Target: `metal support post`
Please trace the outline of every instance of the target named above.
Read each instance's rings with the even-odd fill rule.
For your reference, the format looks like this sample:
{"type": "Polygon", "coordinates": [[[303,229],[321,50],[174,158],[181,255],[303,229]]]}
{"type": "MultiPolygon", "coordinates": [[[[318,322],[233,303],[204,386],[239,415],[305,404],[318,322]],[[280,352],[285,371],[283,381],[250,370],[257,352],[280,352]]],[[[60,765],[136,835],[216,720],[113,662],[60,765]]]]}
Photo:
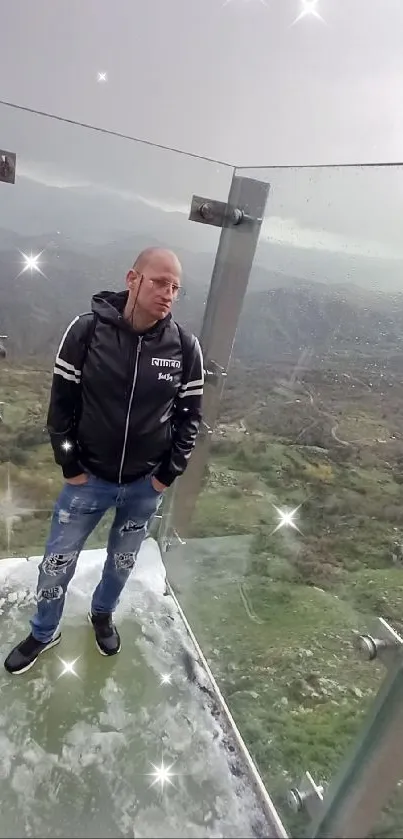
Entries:
{"type": "Polygon", "coordinates": [[[195,450],[185,474],[174,486],[170,503],[170,521],[162,536],[162,544],[167,544],[167,527],[185,538],[202,484],[208,459],[210,443],[218,413],[221,396],[230,360],[237,327],[254,259],[269,191],[269,184],[252,179],[234,175],[227,204],[194,196],[190,216],[191,220],[223,226],[214,267],[200,338],[205,360],[206,378],[203,406],[203,424],[195,450]]]}
{"type": "Polygon", "coordinates": [[[403,753],[401,737],[403,730],[403,640],[382,618],[377,620],[372,634],[359,636],[358,646],[372,661],[378,656],[386,664],[388,672],[358,736],[344,765],[326,792],[323,803],[315,817],[308,834],[311,839],[330,839],[335,836],[344,839],[359,839],[370,835],[384,807],[394,792],[399,781],[403,776],[403,753]]]}

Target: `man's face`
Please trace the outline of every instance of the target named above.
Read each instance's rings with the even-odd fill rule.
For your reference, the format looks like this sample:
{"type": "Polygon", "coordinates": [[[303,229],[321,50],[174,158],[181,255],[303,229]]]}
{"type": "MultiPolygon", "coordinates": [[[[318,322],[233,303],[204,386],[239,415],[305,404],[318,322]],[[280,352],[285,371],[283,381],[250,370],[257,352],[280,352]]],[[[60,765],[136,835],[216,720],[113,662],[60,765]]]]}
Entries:
{"type": "Polygon", "coordinates": [[[181,280],[179,275],[172,266],[165,267],[157,264],[154,266],[150,264],[145,268],[141,274],[134,270],[128,273],[128,283],[132,293],[133,298],[137,300],[137,305],[152,318],[159,320],[163,319],[171,310],[173,302],[177,299],[181,288],[181,280]]]}

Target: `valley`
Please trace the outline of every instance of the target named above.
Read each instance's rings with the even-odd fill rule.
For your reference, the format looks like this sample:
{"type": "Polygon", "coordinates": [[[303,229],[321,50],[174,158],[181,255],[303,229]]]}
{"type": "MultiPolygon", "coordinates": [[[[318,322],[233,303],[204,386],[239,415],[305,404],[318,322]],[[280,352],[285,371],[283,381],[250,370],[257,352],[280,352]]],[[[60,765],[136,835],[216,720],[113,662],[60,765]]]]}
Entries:
{"type": "MultiPolygon", "coordinates": [[[[166,554],[167,572],[265,782],[293,835],[299,835],[305,820],[292,814],[286,804],[288,790],[308,769],[317,782],[328,781],[336,771],[385,675],[382,666],[361,660],[355,645],[355,634],[366,631],[372,618],[380,615],[403,633],[403,295],[399,292],[383,293],[350,284],[306,281],[258,266],[252,276],[236,336],[232,360],[210,449],[209,462],[186,544],[166,554]]],[[[121,288],[132,254],[149,242],[140,236],[90,248],[53,238],[33,236],[29,244],[35,253],[46,245],[46,274],[21,272],[18,252],[27,246],[22,237],[6,238],[0,238],[0,334],[7,335],[7,356],[0,360],[0,558],[42,553],[53,502],[63,482],[44,431],[54,354],[66,325],[79,312],[89,309],[91,295],[102,288],[121,288]]],[[[207,296],[210,256],[184,250],[181,254],[187,265],[186,292],[174,315],[198,333],[207,296]]],[[[403,822],[403,803],[399,791],[380,821],[377,839],[398,836],[403,822]]],[[[108,516],[89,539],[87,548],[104,546],[110,520],[108,516]]]]}

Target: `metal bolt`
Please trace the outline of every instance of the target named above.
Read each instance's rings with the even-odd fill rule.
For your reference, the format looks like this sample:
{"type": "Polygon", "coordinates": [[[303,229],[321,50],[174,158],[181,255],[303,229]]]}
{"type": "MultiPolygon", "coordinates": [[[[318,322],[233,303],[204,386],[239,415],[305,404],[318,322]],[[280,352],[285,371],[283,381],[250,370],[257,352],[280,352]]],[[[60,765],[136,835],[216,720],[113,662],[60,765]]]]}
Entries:
{"type": "Polygon", "coordinates": [[[295,813],[301,812],[303,810],[305,798],[306,798],[306,794],[301,795],[297,788],[292,788],[289,792],[287,796],[287,803],[291,810],[295,813]]]}
{"type": "Polygon", "coordinates": [[[324,784],[317,785],[309,772],[306,772],[302,779],[298,788],[291,788],[287,796],[287,801],[290,808],[294,813],[305,811],[312,817],[323,804],[323,797],[325,788],[324,784]]]}
{"type": "MultiPolygon", "coordinates": [[[[200,214],[205,221],[212,222],[215,220],[216,214],[216,209],[213,204],[206,202],[201,204],[199,210],[200,214]]],[[[233,224],[235,226],[239,224],[244,220],[245,216],[243,211],[237,208],[233,208],[235,209],[231,210],[230,217],[233,224]]]]}
{"type": "Polygon", "coordinates": [[[356,636],[355,641],[356,648],[366,660],[372,661],[379,658],[388,666],[394,662],[402,649],[402,640],[392,627],[390,627],[384,619],[380,618],[373,622],[372,632],[356,636]]]}
{"type": "Polygon", "coordinates": [[[366,659],[370,661],[374,660],[377,656],[378,652],[376,642],[371,636],[367,635],[362,635],[357,637],[357,646],[358,650],[366,659]]]}
{"type": "Polygon", "coordinates": [[[203,203],[200,207],[199,211],[201,216],[207,221],[212,221],[214,218],[214,209],[211,204],[207,203],[203,203]]]}

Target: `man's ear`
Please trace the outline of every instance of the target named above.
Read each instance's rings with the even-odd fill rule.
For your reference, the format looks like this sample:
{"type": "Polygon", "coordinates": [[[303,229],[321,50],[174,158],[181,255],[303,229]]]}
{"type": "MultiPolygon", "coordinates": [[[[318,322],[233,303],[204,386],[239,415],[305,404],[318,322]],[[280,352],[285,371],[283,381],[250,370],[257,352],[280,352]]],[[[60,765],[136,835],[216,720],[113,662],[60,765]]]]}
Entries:
{"type": "Polygon", "coordinates": [[[137,274],[134,269],[130,269],[127,274],[126,277],[126,282],[128,287],[131,288],[133,287],[135,283],[137,278],[137,274]]]}

